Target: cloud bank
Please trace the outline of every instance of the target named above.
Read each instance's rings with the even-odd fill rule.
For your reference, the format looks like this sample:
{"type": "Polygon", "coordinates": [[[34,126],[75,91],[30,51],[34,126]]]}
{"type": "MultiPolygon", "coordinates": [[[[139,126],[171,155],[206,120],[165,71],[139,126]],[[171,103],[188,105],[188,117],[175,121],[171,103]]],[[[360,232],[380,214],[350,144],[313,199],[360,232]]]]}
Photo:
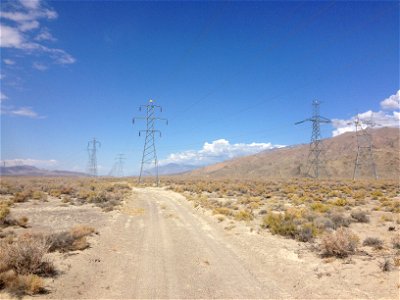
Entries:
{"type": "Polygon", "coordinates": [[[212,143],[205,142],[201,150],[189,150],[171,154],[165,159],[160,161],[160,165],[164,165],[172,163],[177,164],[181,164],[199,166],[211,164],[219,162],[237,157],[255,154],[262,151],[271,149],[285,147],[282,145],[273,145],[270,143],[253,143],[247,144],[243,143],[231,144],[228,140],[222,139],[211,142],[212,143]]]}
{"type": "Polygon", "coordinates": [[[40,160],[28,158],[29,159],[20,159],[2,160],[1,162],[1,166],[11,167],[14,166],[20,166],[24,165],[33,166],[41,168],[52,167],[56,166],[58,163],[57,161],[53,159],[47,160],[40,160]]]}
{"type": "MultiPolygon", "coordinates": [[[[400,127],[400,113],[399,108],[400,90],[398,90],[397,93],[385,99],[380,102],[381,110],[376,112],[370,110],[363,113],[358,114],[359,119],[363,123],[372,121],[377,128],[382,127],[400,127]]],[[[332,124],[335,129],[332,133],[333,137],[347,132],[354,132],[356,129],[354,123],[357,119],[357,115],[347,119],[332,119],[332,124]]]]}

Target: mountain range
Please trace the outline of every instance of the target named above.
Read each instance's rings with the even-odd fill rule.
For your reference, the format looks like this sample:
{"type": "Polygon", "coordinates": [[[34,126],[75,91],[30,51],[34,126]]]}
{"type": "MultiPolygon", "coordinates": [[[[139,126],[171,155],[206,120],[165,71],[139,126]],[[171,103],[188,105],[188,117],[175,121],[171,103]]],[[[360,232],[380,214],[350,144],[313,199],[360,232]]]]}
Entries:
{"type": "MultiPolygon", "coordinates": [[[[253,155],[239,158],[211,165],[184,174],[190,177],[213,178],[247,178],[251,179],[272,178],[290,178],[302,176],[308,169],[307,162],[308,154],[310,148],[308,144],[299,145],[266,151],[253,155]]],[[[357,140],[356,133],[350,132],[335,137],[322,140],[324,150],[322,158],[325,163],[325,168],[321,170],[321,177],[334,178],[352,178],[357,152],[357,140]]],[[[376,166],[378,178],[386,178],[399,179],[400,170],[399,147],[399,140],[400,132],[399,128],[378,128],[369,130],[371,135],[373,159],[376,166]]],[[[372,177],[372,170],[369,159],[363,154],[360,159],[359,177],[372,177]]]]}
{"type": "Polygon", "coordinates": [[[8,167],[2,166],[0,168],[0,175],[3,176],[38,176],[61,177],[80,177],[87,176],[87,174],[78,172],[67,171],[55,170],[46,170],[37,168],[37,167],[25,165],[19,166],[12,166],[8,167]]]}

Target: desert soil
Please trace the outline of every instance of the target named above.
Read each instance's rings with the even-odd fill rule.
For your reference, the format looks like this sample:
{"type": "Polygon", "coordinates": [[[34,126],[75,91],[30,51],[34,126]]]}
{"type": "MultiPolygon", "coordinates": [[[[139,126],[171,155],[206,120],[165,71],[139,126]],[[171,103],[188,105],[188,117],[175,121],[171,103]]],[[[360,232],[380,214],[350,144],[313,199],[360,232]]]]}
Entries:
{"type": "Polygon", "coordinates": [[[95,227],[99,233],[89,238],[91,248],[66,254],[56,253],[51,256],[60,273],[55,279],[48,279],[49,294],[39,296],[53,299],[110,298],[235,298],[318,298],[322,299],[343,298],[398,299],[399,271],[381,272],[376,260],[361,256],[346,260],[334,259],[321,259],[316,252],[309,249],[310,245],[272,235],[266,230],[252,230],[242,221],[228,227],[201,209],[196,209],[180,194],[160,188],[134,188],[131,195],[119,210],[107,213],[88,205],[78,206],[65,205],[58,201],[35,204],[30,202],[22,203],[12,210],[14,215],[29,215],[31,227],[42,230],[62,230],[77,224],[86,224],[95,227]]]}

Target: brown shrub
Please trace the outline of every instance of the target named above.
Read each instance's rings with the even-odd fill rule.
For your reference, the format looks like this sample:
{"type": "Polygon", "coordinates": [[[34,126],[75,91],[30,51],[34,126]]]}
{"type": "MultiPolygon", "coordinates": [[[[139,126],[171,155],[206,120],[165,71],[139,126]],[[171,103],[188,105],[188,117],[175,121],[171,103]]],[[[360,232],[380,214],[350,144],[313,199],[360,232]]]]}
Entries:
{"type": "Polygon", "coordinates": [[[25,294],[32,295],[44,292],[45,291],[44,284],[43,280],[39,276],[32,274],[25,275],[21,275],[17,274],[14,270],[10,270],[5,272],[0,273],[0,288],[4,288],[12,294],[16,295],[21,296],[25,294]]]}
{"type": "Polygon", "coordinates": [[[95,232],[94,228],[88,226],[81,225],[74,227],[70,230],[52,234],[49,236],[50,244],[49,251],[52,252],[56,251],[63,252],[79,250],[83,250],[89,247],[89,243],[86,240],[86,236],[87,236],[95,232]]]}
{"type": "Polygon", "coordinates": [[[0,243],[0,272],[4,271],[13,270],[22,275],[40,273],[43,268],[43,264],[48,264],[44,257],[50,247],[47,239],[41,235],[29,236],[31,235],[25,235],[20,237],[17,241],[10,243],[4,242],[0,243]]]}
{"type": "Polygon", "coordinates": [[[355,253],[359,240],[358,236],[356,235],[348,229],[344,228],[339,228],[338,230],[332,233],[325,234],[322,239],[321,244],[322,256],[335,256],[341,258],[343,258],[355,253]]]}
{"type": "Polygon", "coordinates": [[[28,217],[24,216],[22,217],[21,217],[17,219],[16,220],[17,226],[18,224],[21,228],[22,227],[26,228],[27,226],[28,221],[29,221],[28,217]]]}
{"type": "Polygon", "coordinates": [[[10,212],[10,210],[8,206],[9,205],[1,204],[0,207],[0,225],[4,224],[5,221],[10,212]]]}

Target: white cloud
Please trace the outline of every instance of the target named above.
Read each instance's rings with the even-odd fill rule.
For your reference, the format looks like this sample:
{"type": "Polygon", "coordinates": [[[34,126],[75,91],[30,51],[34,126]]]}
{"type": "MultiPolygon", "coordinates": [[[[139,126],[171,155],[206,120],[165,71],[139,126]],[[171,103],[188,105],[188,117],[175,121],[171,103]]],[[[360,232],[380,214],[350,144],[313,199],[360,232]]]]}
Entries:
{"type": "Polygon", "coordinates": [[[18,27],[20,31],[25,32],[25,31],[29,31],[34,29],[39,28],[40,24],[38,21],[34,20],[32,21],[22,22],[18,27]]]}
{"type": "Polygon", "coordinates": [[[20,0],[19,2],[25,7],[29,9],[36,9],[38,8],[40,4],[40,0],[20,0]]]}
{"type": "Polygon", "coordinates": [[[10,59],[3,59],[3,62],[8,65],[14,65],[15,63],[15,61],[10,59]]]}
{"type": "Polygon", "coordinates": [[[56,38],[54,38],[47,28],[43,28],[39,34],[34,38],[37,41],[56,41],[56,38]]]}
{"type": "Polygon", "coordinates": [[[14,116],[25,117],[36,119],[41,119],[45,118],[45,116],[41,116],[30,107],[19,107],[21,108],[6,107],[2,106],[1,109],[1,114],[6,115],[14,116]]]}
{"type": "Polygon", "coordinates": [[[392,95],[388,98],[387,98],[380,103],[382,109],[387,110],[399,110],[400,108],[400,90],[398,90],[396,94],[392,95]]]}
{"type": "MultiPolygon", "coordinates": [[[[385,110],[393,110],[390,112],[382,111],[382,110],[375,112],[371,110],[358,114],[359,119],[363,125],[363,129],[369,126],[368,123],[372,122],[376,128],[383,127],[400,127],[400,114],[399,109],[400,89],[396,94],[389,97],[390,98],[385,99],[380,102],[381,108],[385,110]]],[[[333,137],[347,132],[354,132],[356,129],[354,122],[357,120],[357,115],[347,119],[332,119],[332,124],[335,129],[332,133],[333,137]]]]}
{"type": "Polygon", "coordinates": [[[40,71],[44,71],[48,69],[48,67],[44,64],[38,62],[34,62],[32,65],[32,67],[40,71]]]}
{"type": "Polygon", "coordinates": [[[41,160],[33,159],[27,158],[29,159],[20,159],[2,160],[0,165],[8,167],[15,166],[20,166],[25,165],[39,167],[52,167],[58,164],[57,160],[52,159],[48,160],[41,160]]]}
{"type": "Polygon", "coordinates": [[[165,159],[160,161],[160,165],[165,165],[171,163],[193,165],[205,165],[219,162],[241,156],[250,155],[269,149],[285,147],[281,145],[273,145],[270,143],[252,143],[248,144],[242,143],[232,144],[228,141],[224,139],[214,140],[212,143],[205,142],[201,150],[189,150],[171,154],[165,159]]]}
{"type": "Polygon", "coordinates": [[[22,35],[18,29],[2,24],[0,24],[0,46],[6,48],[17,48],[19,49],[23,43],[24,39],[22,35]]]}
{"type": "Polygon", "coordinates": [[[20,0],[22,1],[13,3],[14,5],[8,7],[7,11],[0,11],[0,17],[1,21],[0,26],[0,47],[5,48],[18,49],[25,54],[46,55],[58,64],[71,64],[76,61],[72,56],[62,49],[51,48],[39,42],[56,41],[49,31],[47,27],[41,27],[39,20],[51,20],[55,19],[59,16],[54,10],[43,7],[40,1],[32,0],[20,0]]]}
{"type": "Polygon", "coordinates": [[[0,93],[0,102],[7,99],[9,98],[4,94],[1,92],[0,93]]]}
{"type": "MultiPolygon", "coordinates": [[[[374,112],[370,110],[370,111],[365,112],[358,115],[361,122],[365,124],[363,128],[367,127],[366,123],[371,122],[375,123],[375,128],[384,127],[400,127],[400,113],[395,111],[388,113],[382,111],[374,112]]],[[[335,128],[332,134],[335,136],[342,134],[346,132],[355,132],[355,127],[354,123],[356,120],[357,116],[353,116],[352,118],[346,120],[340,119],[333,119],[332,124],[335,128]]]]}

